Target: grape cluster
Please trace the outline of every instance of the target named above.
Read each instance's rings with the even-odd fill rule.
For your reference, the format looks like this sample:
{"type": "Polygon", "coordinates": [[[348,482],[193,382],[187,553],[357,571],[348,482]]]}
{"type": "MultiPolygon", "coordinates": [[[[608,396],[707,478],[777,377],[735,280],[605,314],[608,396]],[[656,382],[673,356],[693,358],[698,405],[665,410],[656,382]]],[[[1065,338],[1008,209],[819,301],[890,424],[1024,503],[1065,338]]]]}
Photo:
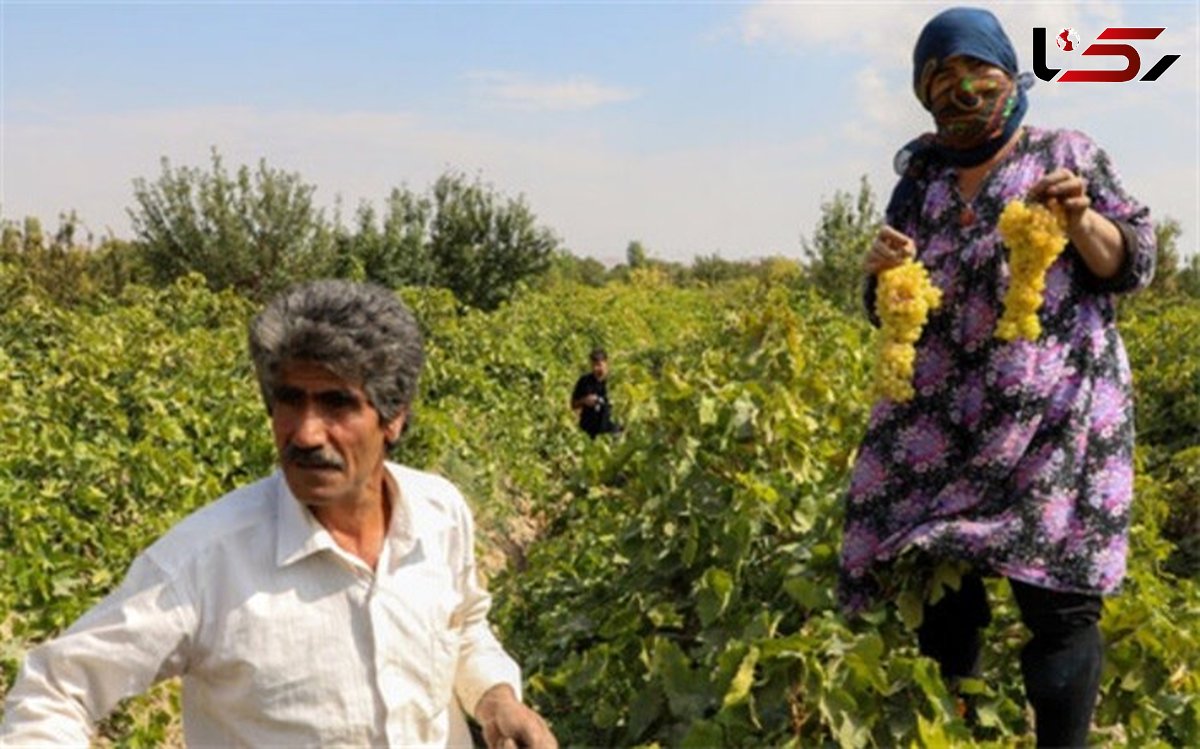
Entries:
{"type": "Polygon", "coordinates": [[[1012,341],[1019,337],[1036,341],[1041,335],[1041,326],[1036,312],[1042,306],[1046,271],[1062,251],[1067,243],[1065,228],[1066,221],[1061,206],[1051,209],[1039,204],[1028,204],[1020,200],[1013,200],[1006,205],[998,221],[998,228],[1001,238],[1009,250],[1010,283],[1004,299],[1004,311],[996,326],[996,337],[1005,341],[1012,341]]]}
{"type": "Polygon", "coordinates": [[[882,324],[875,373],[875,389],[877,394],[898,402],[908,401],[915,394],[911,383],[915,358],[915,343],[920,337],[930,311],[938,308],[941,303],[941,291],[931,283],[926,269],[918,262],[910,259],[879,274],[875,308],[882,324]]]}

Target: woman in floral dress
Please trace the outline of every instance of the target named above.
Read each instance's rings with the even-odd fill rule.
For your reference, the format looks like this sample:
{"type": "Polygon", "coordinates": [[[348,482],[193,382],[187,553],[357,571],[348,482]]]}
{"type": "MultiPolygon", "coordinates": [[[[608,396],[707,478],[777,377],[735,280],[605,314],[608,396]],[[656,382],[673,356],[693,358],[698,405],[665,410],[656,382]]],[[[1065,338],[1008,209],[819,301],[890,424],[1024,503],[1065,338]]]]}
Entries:
{"type": "Polygon", "coordinates": [[[866,258],[868,314],[874,319],[875,274],[915,255],[943,295],[917,343],[912,400],[875,404],[847,494],[840,597],[848,611],[861,610],[880,594],[881,573],[902,552],[916,548],[924,559],[968,561],[974,571],[935,605],[927,605],[918,637],[922,652],[936,659],[950,682],[978,671],[980,631],[991,619],[981,574],[1007,577],[1032,638],[1020,655],[1027,696],[1035,710],[1038,746],[1085,746],[1098,691],[1103,649],[1098,625],[1102,596],[1116,591],[1124,577],[1132,485],[1133,428],[1130,369],[1115,321],[1115,295],[1146,286],[1154,273],[1155,239],[1148,212],[1124,191],[1106,154],[1083,133],[1023,125],[1029,74],[1019,76],[1014,48],[993,14],[984,10],[957,8],[936,15],[921,32],[914,53],[914,93],[936,122],[937,132],[912,141],[896,159],[902,176],[887,209],[886,222],[866,258]],[[996,223],[1006,202],[1024,198],[1063,208],[1070,243],[1046,273],[1039,339],[1004,342],[994,336],[1010,274],[996,223]]]}

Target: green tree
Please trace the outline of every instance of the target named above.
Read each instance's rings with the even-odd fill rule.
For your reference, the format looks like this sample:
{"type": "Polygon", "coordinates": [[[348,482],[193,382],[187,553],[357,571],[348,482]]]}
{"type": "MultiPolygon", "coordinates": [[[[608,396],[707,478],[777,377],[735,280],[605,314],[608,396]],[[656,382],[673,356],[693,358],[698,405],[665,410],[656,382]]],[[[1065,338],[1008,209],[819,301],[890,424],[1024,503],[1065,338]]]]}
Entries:
{"type": "MultiPolygon", "coordinates": [[[[559,241],[551,230],[537,224],[536,217],[522,197],[506,198],[478,179],[468,180],[462,173],[448,172],[438,179],[432,189],[432,211],[428,231],[428,256],[432,266],[434,283],[452,290],[462,302],[489,311],[512,297],[521,283],[546,271],[559,241]]],[[[420,218],[420,213],[413,213],[412,219],[420,218]]]]}
{"type": "Polygon", "coordinates": [[[642,267],[648,264],[649,260],[649,253],[641,242],[637,240],[629,241],[626,252],[626,263],[630,269],[642,267]]]}
{"type": "Polygon", "coordinates": [[[88,272],[99,291],[110,296],[119,295],[126,286],[132,284],[150,285],[153,275],[145,257],[144,248],[136,243],[109,237],[88,253],[88,272]]]}
{"type": "Polygon", "coordinates": [[[737,270],[735,264],[714,253],[706,257],[702,255],[695,257],[690,269],[690,275],[693,279],[702,283],[714,284],[734,278],[737,270]]]}
{"type": "Polygon", "coordinates": [[[872,190],[864,174],[861,179],[857,197],[839,189],[831,200],[822,204],[820,220],[811,240],[802,239],[802,248],[808,271],[808,280],[824,295],[845,311],[854,312],[860,306],[862,278],[861,263],[882,220],[872,190]]]}
{"type": "Polygon", "coordinates": [[[725,259],[716,253],[707,256],[701,255],[696,256],[687,274],[692,280],[706,284],[713,285],[739,278],[749,277],[759,271],[758,264],[747,261],[734,261],[725,259]]]}
{"type": "Polygon", "coordinates": [[[1179,287],[1181,292],[1189,296],[1200,299],[1200,254],[1193,254],[1187,266],[1179,273],[1179,287]]]}
{"type": "Polygon", "coordinates": [[[436,276],[428,235],[432,209],[432,201],[405,188],[395,188],[389,196],[381,221],[373,207],[368,202],[361,205],[356,215],[355,233],[339,236],[339,276],[356,276],[393,288],[405,285],[428,285],[436,276]]]}
{"type": "Polygon", "coordinates": [[[23,242],[22,248],[28,253],[34,252],[43,248],[45,243],[45,236],[39,219],[33,216],[25,217],[24,223],[23,242]]]}
{"type": "Polygon", "coordinates": [[[21,271],[23,276],[50,299],[59,304],[71,306],[90,301],[103,290],[97,283],[94,272],[95,254],[91,246],[92,237],[88,232],[85,244],[78,241],[82,223],[74,210],[60,214],[58,228],[52,233],[45,232],[38,217],[27,217],[20,223],[7,220],[0,222],[0,263],[10,263],[21,271]]]}
{"type": "Polygon", "coordinates": [[[291,282],[329,274],[333,268],[333,233],[313,200],[314,187],[303,182],[299,175],[271,168],[262,159],[255,170],[242,164],[233,175],[227,172],[217,149],[212,150],[210,170],[184,166],[173,169],[164,156],[161,175],[153,183],[141,178],[134,179],[136,206],[129,211],[138,241],[144,246],[146,259],[158,284],[167,283],[190,272],[200,272],[213,290],[232,288],[253,298],[265,298],[291,282]]]}
{"type": "Polygon", "coordinates": [[[564,249],[554,254],[549,275],[554,279],[581,284],[594,287],[602,287],[607,282],[608,270],[602,262],[590,257],[579,257],[564,249]]]}
{"type": "Polygon", "coordinates": [[[549,270],[559,243],[552,231],[540,224],[522,197],[507,198],[479,179],[470,180],[458,171],[444,173],[424,195],[405,187],[393,188],[381,215],[367,202],[358,208],[352,229],[337,228],[334,272],[339,276],[365,279],[387,286],[438,286],[451,290],[460,302],[489,311],[512,297],[522,283],[549,270]]]}
{"type": "Polygon", "coordinates": [[[1155,223],[1155,238],[1157,246],[1157,257],[1155,275],[1151,288],[1160,291],[1173,292],[1179,290],[1180,274],[1182,270],[1180,252],[1178,246],[1178,239],[1183,231],[1177,219],[1167,217],[1155,223]]]}

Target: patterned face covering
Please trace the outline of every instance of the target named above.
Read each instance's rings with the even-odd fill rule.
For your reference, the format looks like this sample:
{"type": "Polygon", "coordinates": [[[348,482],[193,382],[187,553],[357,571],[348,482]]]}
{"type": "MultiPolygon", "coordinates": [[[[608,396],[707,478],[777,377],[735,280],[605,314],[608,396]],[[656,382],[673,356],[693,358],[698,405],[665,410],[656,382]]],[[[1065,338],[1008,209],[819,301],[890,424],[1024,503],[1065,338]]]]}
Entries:
{"type": "Polygon", "coordinates": [[[923,102],[931,112],[937,125],[936,142],[949,149],[964,151],[980,146],[999,134],[1014,111],[1016,103],[1016,89],[1012,78],[995,66],[956,59],[943,64],[931,78],[929,86],[923,89],[926,96],[923,102]]]}
{"type": "Polygon", "coordinates": [[[922,28],[913,52],[913,85],[916,96],[934,117],[938,132],[914,140],[902,149],[905,163],[916,164],[937,161],[960,167],[969,167],[983,163],[1000,151],[1018,129],[1028,106],[1025,90],[1032,84],[1033,76],[1019,73],[1015,50],[995,16],[987,10],[972,8],[951,8],[938,14],[922,28]]]}

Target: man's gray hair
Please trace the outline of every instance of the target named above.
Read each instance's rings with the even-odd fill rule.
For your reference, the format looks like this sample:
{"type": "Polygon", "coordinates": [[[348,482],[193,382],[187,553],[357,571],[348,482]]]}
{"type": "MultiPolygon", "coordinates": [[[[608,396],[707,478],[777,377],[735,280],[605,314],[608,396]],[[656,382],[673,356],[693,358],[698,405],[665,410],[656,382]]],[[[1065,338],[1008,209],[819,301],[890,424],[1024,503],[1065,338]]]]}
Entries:
{"type": "Polygon", "coordinates": [[[377,285],[337,280],[319,280],[290,288],[270,302],[250,323],[249,344],[259,384],[268,409],[272,408],[275,388],[285,364],[299,361],[317,363],[344,380],[360,384],[384,423],[392,421],[415,397],[424,358],[422,335],[414,316],[393,292],[377,285]]]}

